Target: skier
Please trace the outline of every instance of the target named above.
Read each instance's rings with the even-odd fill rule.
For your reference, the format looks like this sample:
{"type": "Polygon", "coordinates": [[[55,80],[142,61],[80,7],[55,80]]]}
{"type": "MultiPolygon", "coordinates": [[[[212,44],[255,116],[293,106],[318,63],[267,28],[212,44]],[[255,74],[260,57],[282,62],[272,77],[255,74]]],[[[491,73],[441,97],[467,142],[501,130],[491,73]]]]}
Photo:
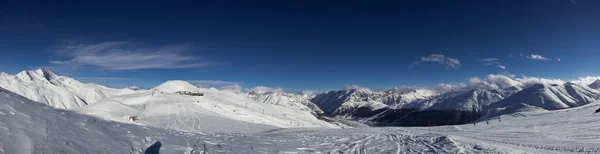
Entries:
{"type": "Polygon", "coordinates": [[[486,120],[486,124],[489,124],[489,122],[490,121],[486,120]]]}
{"type": "Polygon", "coordinates": [[[499,122],[501,122],[501,118],[498,118],[499,122]]]}

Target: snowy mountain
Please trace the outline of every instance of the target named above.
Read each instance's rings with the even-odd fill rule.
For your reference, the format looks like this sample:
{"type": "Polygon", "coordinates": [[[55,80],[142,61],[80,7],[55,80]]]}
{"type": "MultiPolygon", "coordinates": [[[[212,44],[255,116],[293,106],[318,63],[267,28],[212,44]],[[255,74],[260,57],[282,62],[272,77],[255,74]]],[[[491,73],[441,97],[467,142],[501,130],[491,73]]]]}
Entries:
{"type": "Polygon", "coordinates": [[[390,125],[399,126],[417,126],[440,125],[451,125],[468,123],[479,118],[484,108],[491,104],[501,100],[505,98],[507,93],[497,90],[493,90],[473,89],[475,90],[451,92],[436,96],[429,99],[411,102],[399,108],[388,108],[371,117],[366,117],[371,124],[379,126],[386,126],[390,125]]]}
{"type": "Polygon", "coordinates": [[[336,91],[331,91],[324,93],[316,95],[311,101],[319,106],[326,114],[335,116],[339,115],[344,116],[350,116],[352,112],[359,108],[367,108],[371,110],[379,109],[388,106],[382,102],[382,93],[374,92],[368,89],[364,88],[357,88],[355,89],[351,89],[336,91]]]}
{"type": "Polygon", "coordinates": [[[339,128],[339,126],[321,120],[316,117],[313,110],[300,103],[286,98],[294,98],[294,96],[289,96],[282,93],[278,94],[262,95],[257,96],[258,101],[263,99],[269,103],[262,102],[258,102],[243,95],[225,90],[198,88],[185,81],[176,81],[167,81],[149,91],[114,97],[81,108],[75,109],[76,112],[93,115],[99,117],[115,121],[124,122],[129,122],[128,117],[132,116],[136,116],[140,119],[135,123],[163,128],[192,131],[215,132],[246,132],[250,133],[267,129],[304,127],[323,128],[339,128]],[[175,94],[178,91],[188,91],[204,93],[204,96],[191,96],[175,94]]]}
{"type": "Polygon", "coordinates": [[[475,89],[466,91],[456,91],[439,94],[427,91],[418,91],[403,93],[395,93],[375,92],[368,90],[355,90],[332,91],[315,96],[311,101],[323,108],[325,112],[337,117],[354,119],[375,126],[417,126],[440,125],[451,125],[468,123],[483,118],[491,118],[504,114],[510,114],[516,112],[540,110],[553,110],[577,107],[600,99],[600,91],[572,83],[566,83],[561,85],[555,84],[536,84],[526,88],[511,87],[500,90],[475,89]]]}
{"type": "Polygon", "coordinates": [[[382,91],[374,91],[364,88],[356,88],[352,89],[349,89],[337,91],[331,91],[319,94],[310,100],[319,106],[327,114],[335,116],[353,117],[359,114],[385,108],[397,108],[409,103],[430,98],[439,94],[435,92],[422,89],[406,92],[382,91]]]}
{"type": "Polygon", "coordinates": [[[11,75],[4,73],[0,73],[0,87],[4,88],[37,102],[43,103],[57,108],[70,109],[81,107],[109,97],[126,94],[134,93],[135,91],[128,89],[115,89],[95,84],[90,84],[82,83],[74,79],[64,76],[58,76],[46,69],[36,69],[38,70],[24,71],[15,75],[11,75]]]}
{"type": "Polygon", "coordinates": [[[257,102],[275,105],[293,109],[298,110],[315,112],[313,113],[318,114],[322,114],[323,112],[316,104],[312,103],[309,99],[311,95],[305,95],[295,94],[280,92],[268,92],[260,93],[252,91],[251,92],[242,94],[247,97],[257,102]]]}
{"type": "Polygon", "coordinates": [[[596,80],[596,81],[592,83],[589,85],[588,86],[593,89],[600,90],[600,80],[596,80]]]}
{"type": "MultiPolygon", "coordinates": [[[[59,153],[71,154],[88,153],[130,153],[134,154],[149,153],[187,153],[191,154],[206,153],[413,153],[417,152],[428,153],[599,153],[600,135],[600,120],[597,114],[592,114],[600,106],[598,102],[565,110],[551,111],[533,109],[528,112],[502,116],[488,123],[480,122],[475,125],[472,124],[423,128],[419,127],[402,127],[335,129],[276,129],[257,127],[250,125],[239,130],[256,130],[251,134],[227,133],[210,133],[194,131],[182,131],[108,121],[66,110],[58,109],[35,102],[4,89],[0,88],[0,154],[59,153]]],[[[230,129],[245,126],[230,122],[230,125],[225,125],[220,129],[230,129]]],[[[204,123],[217,124],[221,122],[205,120],[204,123]]]]}
{"type": "MultiPolygon", "coordinates": [[[[563,109],[581,106],[595,101],[600,100],[600,92],[591,88],[571,83],[566,83],[562,85],[554,84],[550,85],[544,84],[537,84],[529,87],[503,100],[493,104],[488,107],[488,109],[501,108],[506,108],[515,105],[523,104],[531,106],[548,110],[554,110],[563,109]]],[[[493,115],[487,115],[491,117],[493,115]]]]}

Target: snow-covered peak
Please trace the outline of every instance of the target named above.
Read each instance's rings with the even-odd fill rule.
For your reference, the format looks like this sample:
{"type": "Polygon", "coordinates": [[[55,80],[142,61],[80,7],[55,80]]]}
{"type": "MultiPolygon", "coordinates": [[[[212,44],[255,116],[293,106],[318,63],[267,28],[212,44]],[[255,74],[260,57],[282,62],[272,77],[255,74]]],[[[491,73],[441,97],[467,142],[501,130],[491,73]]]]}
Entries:
{"type": "Polygon", "coordinates": [[[35,70],[29,70],[23,71],[17,74],[16,76],[22,79],[31,81],[36,80],[47,81],[51,81],[56,79],[60,77],[58,76],[49,70],[47,69],[37,69],[35,70]]]}
{"type": "Polygon", "coordinates": [[[528,105],[543,108],[549,110],[553,110],[562,109],[584,105],[600,99],[600,93],[596,90],[583,86],[571,83],[566,83],[562,85],[552,84],[536,84],[524,89],[501,101],[493,104],[489,107],[490,109],[495,108],[501,108],[511,106],[518,103],[522,103],[528,105]]]}
{"type": "Polygon", "coordinates": [[[106,98],[118,95],[133,93],[134,91],[127,89],[114,89],[94,84],[90,84],[82,83],[74,79],[64,76],[59,76],[46,69],[33,70],[23,71],[15,75],[11,75],[4,73],[0,74],[0,87],[4,88],[32,100],[55,107],[65,109],[72,109],[87,105],[106,98]]]}
{"type": "Polygon", "coordinates": [[[591,88],[595,89],[600,90],[600,80],[596,80],[596,81],[592,83],[589,85],[587,85],[591,88]]]}
{"type": "Polygon", "coordinates": [[[199,92],[199,88],[186,81],[178,80],[170,80],[152,89],[153,90],[154,90],[167,93],[174,93],[180,91],[199,92]]]}

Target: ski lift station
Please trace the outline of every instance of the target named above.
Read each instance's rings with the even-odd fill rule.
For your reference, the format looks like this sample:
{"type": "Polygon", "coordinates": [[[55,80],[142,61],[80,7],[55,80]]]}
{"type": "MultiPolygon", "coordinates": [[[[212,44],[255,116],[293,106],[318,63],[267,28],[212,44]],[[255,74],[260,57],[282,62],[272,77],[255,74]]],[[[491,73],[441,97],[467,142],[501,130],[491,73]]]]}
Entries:
{"type": "Polygon", "coordinates": [[[204,96],[204,93],[197,92],[197,93],[192,92],[188,91],[178,91],[175,93],[182,95],[197,96],[204,96]]]}

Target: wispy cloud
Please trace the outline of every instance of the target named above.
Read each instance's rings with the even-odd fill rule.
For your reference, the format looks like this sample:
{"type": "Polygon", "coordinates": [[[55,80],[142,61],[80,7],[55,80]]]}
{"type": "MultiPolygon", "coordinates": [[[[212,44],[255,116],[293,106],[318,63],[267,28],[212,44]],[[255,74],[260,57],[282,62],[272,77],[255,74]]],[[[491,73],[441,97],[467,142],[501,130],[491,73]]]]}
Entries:
{"type": "Polygon", "coordinates": [[[534,54],[532,54],[525,57],[532,60],[551,60],[547,58],[540,55],[534,54]]]}
{"type": "Polygon", "coordinates": [[[488,58],[484,59],[480,59],[476,61],[482,61],[484,62],[489,61],[496,61],[499,59],[495,58],[488,58]]]}
{"type": "Polygon", "coordinates": [[[224,81],[216,80],[190,80],[187,82],[189,82],[195,85],[204,86],[222,86],[235,85],[239,85],[239,83],[237,82],[224,81]]]}
{"type": "Polygon", "coordinates": [[[410,66],[411,67],[415,67],[413,66],[419,65],[423,63],[437,63],[445,65],[447,65],[448,68],[460,68],[461,66],[461,64],[459,60],[454,58],[447,57],[443,55],[438,54],[434,54],[424,57],[420,57],[422,58],[418,61],[413,62],[410,66]]]}
{"type": "Polygon", "coordinates": [[[110,70],[125,70],[148,69],[164,69],[187,68],[194,68],[203,67],[216,64],[215,62],[208,61],[201,58],[184,54],[183,52],[191,49],[192,45],[187,44],[181,45],[176,45],[161,47],[140,47],[136,44],[127,42],[106,42],[90,45],[70,45],[58,53],[71,58],[68,60],[64,60],[48,61],[52,64],[59,65],[67,65],[75,67],[88,66],[97,67],[110,70]]]}
{"type": "Polygon", "coordinates": [[[117,81],[130,80],[130,78],[123,78],[107,77],[80,77],[75,79],[84,82],[104,82],[117,81]]]}
{"type": "Polygon", "coordinates": [[[561,62],[561,59],[559,58],[556,59],[558,60],[556,61],[561,62]]]}
{"type": "Polygon", "coordinates": [[[503,65],[502,65],[498,62],[496,62],[500,59],[494,58],[488,58],[484,59],[480,59],[476,61],[483,62],[484,62],[484,65],[489,65],[487,66],[496,65],[498,68],[505,69],[507,68],[503,65]]]}

